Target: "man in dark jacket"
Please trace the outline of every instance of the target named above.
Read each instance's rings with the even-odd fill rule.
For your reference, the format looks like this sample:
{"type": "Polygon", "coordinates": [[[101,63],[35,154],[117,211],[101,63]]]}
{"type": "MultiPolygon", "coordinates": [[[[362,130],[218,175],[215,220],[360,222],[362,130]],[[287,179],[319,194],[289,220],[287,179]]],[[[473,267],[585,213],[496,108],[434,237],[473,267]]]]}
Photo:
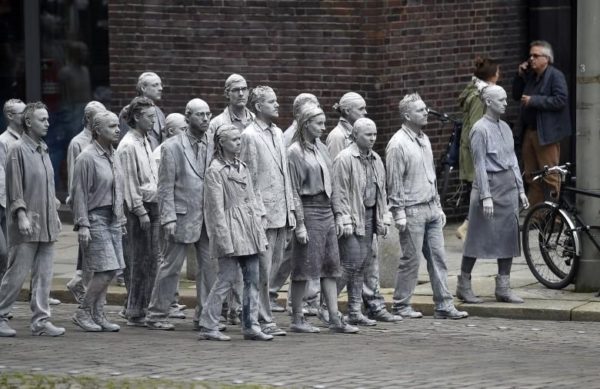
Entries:
{"type": "MultiPolygon", "coordinates": [[[[525,180],[529,184],[528,197],[531,206],[544,201],[543,187],[541,182],[532,182],[531,172],[542,168],[546,165],[551,166],[558,165],[560,156],[560,141],[571,134],[571,126],[568,103],[568,90],[564,74],[553,66],[553,51],[551,45],[545,41],[533,41],[530,45],[529,56],[528,60],[520,64],[518,70],[518,76],[513,79],[513,98],[521,103],[522,138],[522,154],[525,180]]],[[[544,178],[551,195],[556,196],[560,188],[560,178],[556,175],[550,175],[544,178]]]]}

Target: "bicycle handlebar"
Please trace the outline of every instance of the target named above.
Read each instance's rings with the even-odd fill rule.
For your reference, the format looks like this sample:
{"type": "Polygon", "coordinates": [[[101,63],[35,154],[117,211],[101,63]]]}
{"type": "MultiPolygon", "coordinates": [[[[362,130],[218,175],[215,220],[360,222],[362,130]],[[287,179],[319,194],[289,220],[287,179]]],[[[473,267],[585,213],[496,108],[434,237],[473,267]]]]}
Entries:
{"type": "Polygon", "coordinates": [[[530,173],[533,177],[533,181],[537,181],[546,176],[552,174],[561,174],[563,177],[570,173],[571,163],[566,163],[563,165],[549,167],[545,165],[543,169],[530,173]]]}

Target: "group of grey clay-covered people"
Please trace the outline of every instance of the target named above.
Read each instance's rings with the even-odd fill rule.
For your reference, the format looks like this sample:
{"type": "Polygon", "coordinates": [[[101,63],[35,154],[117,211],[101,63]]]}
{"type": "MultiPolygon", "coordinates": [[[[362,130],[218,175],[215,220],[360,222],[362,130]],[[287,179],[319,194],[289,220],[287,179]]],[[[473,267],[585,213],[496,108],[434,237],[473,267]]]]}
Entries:
{"type": "MultiPolygon", "coordinates": [[[[385,163],[373,149],[378,132],[375,123],[367,117],[365,98],[354,92],[345,93],[334,107],[341,119],[322,143],[327,118],[315,95],[306,92],[297,96],[293,104],[294,123],[284,132],[276,125],[279,105],[274,90],[266,85],[249,89],[246,80],[236,73],[226,78],[224,92],[228,105],[221,114],[213,118],[208,103],[196,97],[188,102],[183,113],[164,114],[156,104],[162,99],[162,81],[156,73],[146,72],[138,78],[137,95],[117,116],[95,100],[85,106],[83,129],[71,142],[68,153],[69,194],[66,203],[71,207],[80,247],[76,275],[67,285],[79,304],[72,321],[86,332],[119,332],[120,326],[108,320],[104,310],[108,285],[122,270],[128,295],[121,313],[129,325],[158,330],[174,330],[171,318],[186,318],[178,299],[179,275],[191,245],[195,250],[197,306],[192,320],[200,339],[228,341],[225,323],[240,324],[244,339],[269,340],[287,333],[276,324],[274,313],[286,310],[277,303],[277,294],[289,278],[288,309],[292,317],[289,332],[320,333],[305,317],[316,314],[335,333],[358,333],[359,327],[423,317],[411,304],[422,256],[426,261],[433,291],[435,319],[462,319],[469,314],[456,308],[449,288],[442,229],[446,221],[437,190],[432,147],[422,128],[427,124],[428,108],[417,92],[404,96],[398,105],[402,126],[387,143],[385,163]],[[401,250],[391,313],[379,291],[378,237],[386,238],[393,223],[399,231],[401,250]],[[339,313],[337,296],[346,287],[348,295],[347,315],[339,313]]],[[[52,168],[44,140],[49,125],[47,108],[40,102],[25,104],[13,98],[3,106],[9,129],[0,136],[0,162],[5,171],[7,266],[0,285],[0,337],[17,334],[9,325],[10,310],[31,271],[31,330],[34,335],[60,336],[66,330],[51,324],[48,301],[52,277],[53,245],[60,231],[52,168]]],[[[476,90],[483,116],[472,124],[469,147],[474,167],[468,230],[457,296],[468,303],[481,301],[470,288],[470,273],[476,258],[499,258],[496,297],[499,301],[521,302],[510,289],[508,279],[512,257],[519,255],[517,211],[519,202],[528,207],[510,129],[501,118],[507,106],[505,90],[492,83],[476,90]]],[[[499,66],[487,60],[496,75],[499,66]]]]}

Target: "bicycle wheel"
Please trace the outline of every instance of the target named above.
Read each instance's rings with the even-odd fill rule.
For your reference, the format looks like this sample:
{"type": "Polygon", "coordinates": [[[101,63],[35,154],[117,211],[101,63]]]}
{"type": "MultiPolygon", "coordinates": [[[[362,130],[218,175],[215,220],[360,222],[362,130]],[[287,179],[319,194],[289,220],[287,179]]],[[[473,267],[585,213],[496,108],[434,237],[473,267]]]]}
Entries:
{"type": "Polygon", "coordinates": [[[541,203],[533,207],[526,216],[523,226],[522,237],[524,255],[528,266],[537,280],[548,288],[555,289],[560,289],[570,284],[573,280],[577,270],[579,260],[575,249],[579,243],[578,233],[571,228],[570,220],[556,207],[546,203],[541,203]]]}

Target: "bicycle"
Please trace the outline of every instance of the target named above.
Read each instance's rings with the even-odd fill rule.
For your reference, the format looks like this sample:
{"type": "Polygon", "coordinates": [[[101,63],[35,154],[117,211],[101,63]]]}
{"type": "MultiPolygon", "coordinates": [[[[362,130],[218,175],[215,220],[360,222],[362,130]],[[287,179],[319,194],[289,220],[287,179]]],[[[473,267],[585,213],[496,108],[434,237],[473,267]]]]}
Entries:
{"type": "Polygon", "coordinates": [[[551,174],[560,174],[561,178],[560,191],[556,201],[546,201],[532,207],[525,217],[522,229],[522,239],[524,255],[528,266],[537,280],[548,288],[555,289],[561,289],[573,282],[578,269],[581,252],[581,246],[580,233],[586,234],[600,253],[600,245],[590,231],[600,230],[600,226],[588,225],[583,221],[570,195],[574,194],[596,198],[600,198],[600,193],[568,186],[575,180],[571,171],[572,165],[568,163],[564,165],[551,167],[545,166],[542,170],[532,173],[535,182],[551,174]]]}
{"type": "Polygon", "coordinates": [[[449,116],[448,114],[439,112],[432,109],[428,108],[428,113],[433,116],[443,124],[452,123],[453,127],[449,140],[448,140],[445,152],[441,156],[437,165],[437,176],[441,177],[442,187],[440,193],[440,197],[442,204],[457,208],[461,205],[466,196],[467,200],[471,189],[467,183],[460,181],[453,193],[448,196],[448,189],[450,177],[453,171],[459,167],[460,142],[462,127],[462,122],[449,116]]]}

